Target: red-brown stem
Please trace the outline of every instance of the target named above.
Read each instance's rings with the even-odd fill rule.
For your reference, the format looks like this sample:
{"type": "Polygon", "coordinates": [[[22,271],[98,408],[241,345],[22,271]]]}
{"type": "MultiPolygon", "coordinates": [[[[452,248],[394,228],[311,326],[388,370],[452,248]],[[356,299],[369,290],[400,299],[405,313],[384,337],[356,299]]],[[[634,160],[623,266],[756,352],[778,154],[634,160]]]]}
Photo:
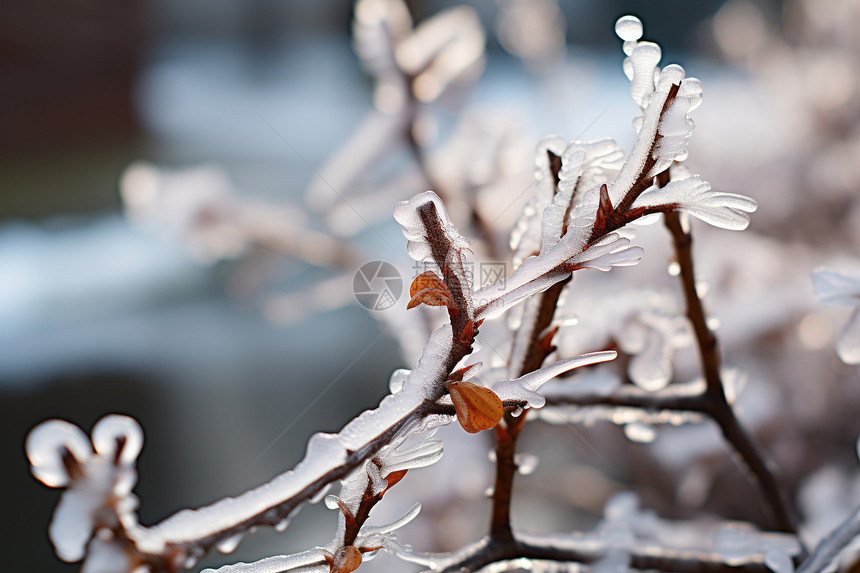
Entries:
{"type": "Polygon", "coordinates": [[[750,470],[763,495],[775,523],[777,530],[797,534],[797,520],[790,505],[786,500],[775,475],[775,471],[740,423],[726,397],[720,371],[720,357],[717,338],[707,325],[706,314],[697,292],[692,254],[692,236],[682,226],[678,211],[665,214],[665,225],[672,236],[687,308],[687,316],[693,328],[696,339],[703,373],[706,383],[706,412],[719,426],[727,442],[736,450],[750,470]]]}
{"type": "MultiPolygon", "coordinates": [[[[517,417],[512,417],[510,409],[506,409],[506,414],[496,429],[496,470],[490,531],[490,538],[500,541],[509,541],[513,539],[510,514],[513,484],[517,469],[517,465],[514,459],[516,451],[516,443],[527,416],[527,410],[517,417]]],[[[551,323],[562,291],[571,279],[566,279],[556,284],[540,295],[541,301],[533,328],[530,345],[521,369],[520,376],[539,369],[550,352],[541,342],[541,335],[551,323]]]]}

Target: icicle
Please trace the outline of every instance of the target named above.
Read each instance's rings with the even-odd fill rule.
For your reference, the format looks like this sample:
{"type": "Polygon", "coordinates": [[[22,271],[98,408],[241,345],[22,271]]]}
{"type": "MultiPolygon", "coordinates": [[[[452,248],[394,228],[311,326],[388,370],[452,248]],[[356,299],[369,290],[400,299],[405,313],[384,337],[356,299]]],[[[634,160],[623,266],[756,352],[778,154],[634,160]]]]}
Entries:
{"type": "Polygon", "coordinates": [[[526,401],[531,408],[541,408],[545,402],[544,398],[537,391],[544,383],[561,374],[580,367],[616,359],[617,353],[613,351],[605,351],[586,354],[560,361],[513,380],[500,380],[491,387],[503,401],[526,401]]]}
{"type": "Polygon", "coordinates": [[[397,369],[390,375],[389,385],[389,389],[392,394],[395,394],[400,391],[402,387],[404,382],[408,377],[411,371],[407,369],[397,369]]]}
{"type": "Polygon", "coordinates": [[[656,207],[676,204],[690,214],[712,225],[730,230],[744,230],[749,224],[749,214],[756,210],[758,204],[752,199],[742,195],[713,191],[708,183],[696,175],[689,178],[672,182],[661,188],[653,186],[641,194],[633,204],[633,208],[644,207],[656,207]]]}
{"type": "Polygon", "coordinates": [[[233,552],[238,546],[244,537],[244,533],[238,533],[221,541],[216,545],[217,550],[224,554],[228,554],[233,552]]]}

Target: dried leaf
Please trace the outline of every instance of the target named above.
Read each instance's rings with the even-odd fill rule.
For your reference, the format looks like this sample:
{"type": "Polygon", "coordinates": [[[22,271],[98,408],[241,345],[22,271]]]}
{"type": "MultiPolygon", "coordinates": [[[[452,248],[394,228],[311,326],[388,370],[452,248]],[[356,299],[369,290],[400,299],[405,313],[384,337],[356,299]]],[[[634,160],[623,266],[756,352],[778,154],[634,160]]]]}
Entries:
{"type": "Polygon", "coordinates": [[[463,329],[459,338],[459,342],[463,344],[471,344],[474,339],[475,331],[474,322],[470,320],[466,324],[463,329]]]}
{"type": "Polygon", "coordinates": [[[502,402],[496,394],[488,388],[465,381],[451,382],[445,385],[448,389],[460,424],[468,433],[476,433],[496,426],[501,419],[504,411],[502,402]]]}
{"type": "Polygon", "coordinates": [[[553,328],[543,336],[540,342],[540,346],[542,350],[548,354],[555,350],[556,348],[552,343],[553,338],[559,329],[559,326],[556,326],[553,328]]]}
{"type": "Polygon", "coordinates": [[[411,309],[423,303],[429,306],[447,306],[450,308],[456,308],[450,293],[447,289],[443,290],[432,288],[426,288],[417,292],[410,300],[407,305],[407,309],[411,309]]]}
{"type": "Polygon", "coordinates": [[[410,297],[414,297],[419,292],[428,288],[448,291],[447,287],[442,279],[432,271],[428,270],[417,276],[412,282],[410,286],[410,297]]]}
{"type": "Polygon", "coordinates": [[[330,573],[350,573],[355,570],[361,565],[362,559],[362,555],[358,548],[350,545],[339,548],[335,554],[330,566],[330,573]]]}
{"type": "Polygon", "coordinates": [[[402,479],[406,474],[408,470],[400,470],[389,473],[384,479],[388,482],[388,485],[385,491],[386,491],[392,487],[402,479]]]}

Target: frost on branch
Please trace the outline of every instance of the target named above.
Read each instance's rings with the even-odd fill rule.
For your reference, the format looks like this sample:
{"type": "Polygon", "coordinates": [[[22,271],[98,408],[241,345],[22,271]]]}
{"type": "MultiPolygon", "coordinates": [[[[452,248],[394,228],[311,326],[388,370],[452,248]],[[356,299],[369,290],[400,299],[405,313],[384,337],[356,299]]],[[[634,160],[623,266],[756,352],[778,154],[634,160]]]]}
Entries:
{"type": "Polygon", "coordinates": [[[659,45],[640,41],[643,29],[640,21],[633,16],[625,16],[616,23],[616,32],[624,42],[623,48],[627,57],[624,62],[624,70],[631,83],[631,94],[643,113],[633,122],[639,136],[625,163],[609,188],[609,198],[612,204],[645,209],[649,212],[663,212],[682,209],[710,224],[732,230],[743,230],[748,226],[749,218],[747,214],[755,211],[756,203],[751,198],[735,194],[712,191],[709,184],[697,176],[674,181],[662,188],[650,185],[649,180],[667,169],[676,161],[683,161],[687,156],[687,141],[695,126],[688,114],[699,106],[702,100],[702,83],[696,78],[685,78],[684,68],[673,64],[661,69],[657,65],[661,57],[659,45]]]}
{"type": "Polygon", "coordinates": [[[454,310],[462,306],[466,309],[471,317],[472,311],[471,287],[472,281],[464,266],[464,253],[469,247],[469,241],[460,234],[451,222],[446,209],[440,198],[433,191],[426,191],[415,196],[410,200],[401,202],[395,207],[394,216],[403,229],[403,234],[408,239],[407,250],[411,258],[419,262],[431,265],[440,273],[455,306],[454,310]]]}
{"type": "Polygon", "coordinates": [[[536,391],[546,382],[568,371],[584,366],[616,359],[617,353],[613,351],[606,351],[587,354],[559,361],[513,380],[500,380],[493,385],[493,389],[499,396],[503,400],[520,401],[525,402],[528,407],[539,408],[543,406],[545,402],[544,397],[536,391]]]}
{"type": "Polygon", "coordinates": [[[730,230],[745,230],[749,224],[749,214],[757,210],[757,203],[752,199],[743,195],[713,191],[709,185],[697,175],[683,179],[669,182],[665,187],[652,186],[638,197],[633,204],[634,208],[640,207],[658,210],[668,206],[681,209],[711,225],[730,230]]]}
{"type": "MultiPolygon", "coordinates": [[[[448,375],[446,363],[453,344],[451,326],[447,325],[433,332],[417,365],[406,378],[400,391],[383,399],[377,409],[364,412],[350,422],[337,434],[317,433],[310,439],[305,457],[295,468],[235,498],[226,498],[211,505],[194,510],[184,510],[151,527],[140,526],[134,513],[138,502],[130,493],[136,479],[133,464],[142,443],[139,427],[128,417],[108,416],[93,431],[94,454],[82,432],[70,423],[54,420],[46,422],[31,431],[27,447],[35,475],[53,487],[68,486],[52,523],[52,538],[61,557],[67,560],[80,560],[94,529],[104,525],[99,519],[108,519],[109,530],[114,529],[114,538],[128,540],[129,563],[170,560],[171,568],[192,563],[209,548],[216,546],[226,552],[232,551],[248,529],[259,523],[284,528],[302,502],[316,500],[329,483],[362,466],[366,460],[383,451],[389,444],[402,445],[395,436],[418,429],[425,417],[419,409],[424,403],[437,401],[445,391],[441,383],[448,375]]],[[[395,472],[435,461],[442,452],[436,444],[428,443],[411,450],[389,449],[392,463],[382,468],[395,472]]],[[[427,417],[428,423],[448,423],[451,417],[427,417]]],[[[103,555],[105,550],[86,554],[103,555]]]]}
{"type": "Polygon", "coordinates": [[[97,531],[111,532],[117,525],[113,519],[134,523],[138,500],[131,492],[138,478],[134,466],[143,444],[142,431],[136,421],[126,416],[112,415],[101,419],[92,430],[92,443],[78,427],[62,420],[52,420],[42,423],[31,431],[27,438],[26,449],[34,476],[48,486],[66,488],[56,509],[48,532],[59,558],[71,562],[78,561],[88,555],[84,568],[96,566],[91,561],[97,562],[114,555],[128,561],[120,542],[110,544],[113,534],[92,541],[92,549],[88,554],[86,548],[97,531]]]}
{"type": "Polygon", "coordinates": [[[860,364],[860,267],[855,266],[844,268],[817,268],[812,275],[813,289],[818,300],[824,304],[834,306],[848,306],[854,308],[848,321],[842,329],[836,343],[837,352],[840,358],[847,364],[860,364]]]}

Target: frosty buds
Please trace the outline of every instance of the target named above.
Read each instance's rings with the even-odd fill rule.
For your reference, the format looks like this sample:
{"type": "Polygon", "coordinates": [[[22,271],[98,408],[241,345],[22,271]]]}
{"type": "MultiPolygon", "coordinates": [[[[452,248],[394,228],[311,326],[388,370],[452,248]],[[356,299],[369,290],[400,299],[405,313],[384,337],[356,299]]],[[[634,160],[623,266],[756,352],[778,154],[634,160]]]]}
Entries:
{"type": "Polygon", "coordinates": [[[470,433],[475,433],[495,427],[502,418],[504,411],[501,399],[490,389],[467,381],[452,381],[446,384],[460,424],[464,430],[470,433]]]}

